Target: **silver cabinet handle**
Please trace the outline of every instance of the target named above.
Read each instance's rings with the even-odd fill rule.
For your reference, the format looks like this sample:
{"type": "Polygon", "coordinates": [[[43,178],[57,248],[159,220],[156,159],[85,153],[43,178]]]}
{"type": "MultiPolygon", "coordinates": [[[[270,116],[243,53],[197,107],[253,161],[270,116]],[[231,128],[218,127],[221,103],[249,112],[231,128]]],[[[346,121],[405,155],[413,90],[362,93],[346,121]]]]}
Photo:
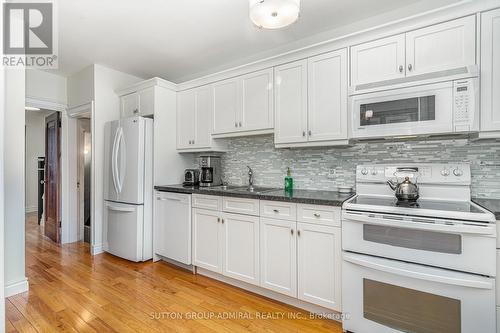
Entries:
{"type": "Polygon", "coordinates": [[[134,109],[133,112],[135,114],[136,114],[140,111],[138,109],[134,109]]]}
{"type": "Polygon", "coordinates": [[[400,65],[399,68],[399,72],[402,73],[403,73],[404,68],[403,65],[400,65]]]}
{"type": "Polygon", "coordinates": [[[224,220],[223,218],[221,221],[223,225],[225,221],[224,220]]]}
{"type": "Polygon", "coordinates": [[[319,218],[321,215],[318,213],[314,213],[313,215],[317,218],[319,218]]]}
{"type": "Polygon", "coordinates": [[[300,230],[297,230],[297,235],[300,236],[300,230]]]}
{"type": "Polygon", "coordinates": [[[195,144],[195,140],[192,140],[192,144],[195,144]]]}
{"type": "Polygon", "coordinates": [[[239,122],[239,127],[242,127],[242,122],[239,122]]]}
{"type": "Polygon", "coordinates": [[[279,210],[277,209],[273,209],[274,214],[275,213],[279,213],[279,210]]]}
{"type": "Polygon", "coordinates": [[[218,224],[220,222],[220,218],[218,216],[217,220],[218,224]]]}
{"type": "Polygon", "coordinates": [[[291,230],[291,235],[295,234],[294,233],[294,230],[292,228],[291,230]]]}
{"type": "Polygon", "coordinates": [[[312,135],[312,131],[310,129],[308,132],[309,137],[310,136],[312,135]]]}
{"type": "Polygon", "coordinates": [[[304,130],[302,134],[303,136],[304,138],[306,136],[306,132],[304,130]]]}
{"type": "Polygon", "coordinates": [[[238,123],[236,121],[235,123],[235,127],[238,127],[238,123]]]}
{"type": "Polygon", "coordinates": [[[413,67],[412,68],[412,64],[408,64],[408,70],[411,71],[412,71],[413,67]]]}

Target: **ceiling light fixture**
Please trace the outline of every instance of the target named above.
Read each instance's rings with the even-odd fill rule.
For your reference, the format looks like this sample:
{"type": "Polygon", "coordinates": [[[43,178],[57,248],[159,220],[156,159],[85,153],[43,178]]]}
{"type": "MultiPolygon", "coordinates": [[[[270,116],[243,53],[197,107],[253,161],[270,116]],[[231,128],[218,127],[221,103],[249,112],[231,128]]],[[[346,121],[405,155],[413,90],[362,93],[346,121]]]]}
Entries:
{"type": "Polygon", "coordinates": [[[40,108],[35,107],[25,106],[25,110],[30,111],[40,111],[40,108]]]}
{"type": "Polygon", "coordinates": [[[298,20],[300,9],[300,0],[249,0],[249,12],[250,18],[254,24],[260,28],[271,29],[279,29],[291,25],[298,20]]]}

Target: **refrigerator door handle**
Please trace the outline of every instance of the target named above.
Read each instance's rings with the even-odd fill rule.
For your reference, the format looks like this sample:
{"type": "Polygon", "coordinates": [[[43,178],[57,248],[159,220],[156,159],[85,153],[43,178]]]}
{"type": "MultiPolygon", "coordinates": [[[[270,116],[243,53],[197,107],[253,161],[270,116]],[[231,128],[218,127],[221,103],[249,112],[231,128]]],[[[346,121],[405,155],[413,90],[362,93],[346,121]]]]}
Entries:
{"type": "Polygon", "coordinates": [[[122,188],[121,185],[119,178],[119,171],[118,158],[121,148],[121,142],[123,134],[123,131],[121,127],[118,130],[118,134],[116,142],[116,146],[113,158],[114,166],[115,179],[117,191],[118,194],[121,193],[122,188]]]}
{"type": "Polygon", "coordinates": [[[120,128],[118,128],[115,133],[114,138],[111,156],[111,164],[113,183],[115,190],[117,194],[119,193],[117,180],[116,167],[117,147],[117,140],[120,128]]]}
{"type": "Polygon", "coordinates": [[[126,170],[126,144],[124,133],[122,128],[120,128],[120,134],[118,142],[119,146],[118,145],[118,150],[120,158],[119,164],[117,164],[117,176],[118,184],[120,192],[122,191],[123,187],[126,170]]]}
{"type": "Polygon", "coordinates": [[[122,207],[115,205],[114,205],[110,203],[106,203],[107,208],[113,211],[124,212],[135,212],[135,208],[126,207],[122,207]]]}

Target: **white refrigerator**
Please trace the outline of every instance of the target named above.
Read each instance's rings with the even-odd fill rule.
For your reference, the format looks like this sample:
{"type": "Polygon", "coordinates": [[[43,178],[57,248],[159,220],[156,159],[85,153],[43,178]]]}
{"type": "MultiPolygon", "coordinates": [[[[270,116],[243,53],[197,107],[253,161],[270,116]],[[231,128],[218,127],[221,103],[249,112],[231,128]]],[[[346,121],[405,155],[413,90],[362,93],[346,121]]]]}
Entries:
{"type": "Polygon", "coordinates": [[[131,117],[106,123],[105,128],[105,168],[104,191],[104,215],[107,244],[104,249],[112,254],[125,259],[137,262],[152,259],[152,208],[153,186],[153,120],[141,117],[131,117]]]}

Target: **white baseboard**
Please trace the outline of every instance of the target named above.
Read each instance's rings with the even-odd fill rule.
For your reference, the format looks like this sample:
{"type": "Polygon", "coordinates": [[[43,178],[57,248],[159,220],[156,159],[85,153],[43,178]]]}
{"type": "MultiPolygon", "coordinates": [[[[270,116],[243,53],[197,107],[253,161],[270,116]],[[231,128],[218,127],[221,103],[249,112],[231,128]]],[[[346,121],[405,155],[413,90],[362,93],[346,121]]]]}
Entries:
{"type": "Polygon", "coordinates": [[[322,318],[334,320],[340,322],[342,321],[342,314],[336,311],[329,309],[288,296],[266,289],[265,288],[240,281],[215,273],[199,267],[196,267],[197,274],[203,275],[214,279],[237,287],[286,304],[305,310],[322,318]]]}
{"type": "Polygon", "coordinates": [[[27,292],[29,289],[29,285],[28,280],[27,278],[23,279],[23,280],[12,283],[5,285],[5,297],[9,297],[20,293],[27,292]]]}
{"type": "Polygon", "coordinates": [[[25,209],[25,213],[30,213],[39,211],[38,210],[38,206],[34,205],[36,206],[26,206],[25,209]]]}
{"type": "Polygon", "coordinates": [[[91,255],[93,255],[93,256],[104,252],[104,245],[102,244],[99,244],[95,245],[91,245],[91,255]]]}

